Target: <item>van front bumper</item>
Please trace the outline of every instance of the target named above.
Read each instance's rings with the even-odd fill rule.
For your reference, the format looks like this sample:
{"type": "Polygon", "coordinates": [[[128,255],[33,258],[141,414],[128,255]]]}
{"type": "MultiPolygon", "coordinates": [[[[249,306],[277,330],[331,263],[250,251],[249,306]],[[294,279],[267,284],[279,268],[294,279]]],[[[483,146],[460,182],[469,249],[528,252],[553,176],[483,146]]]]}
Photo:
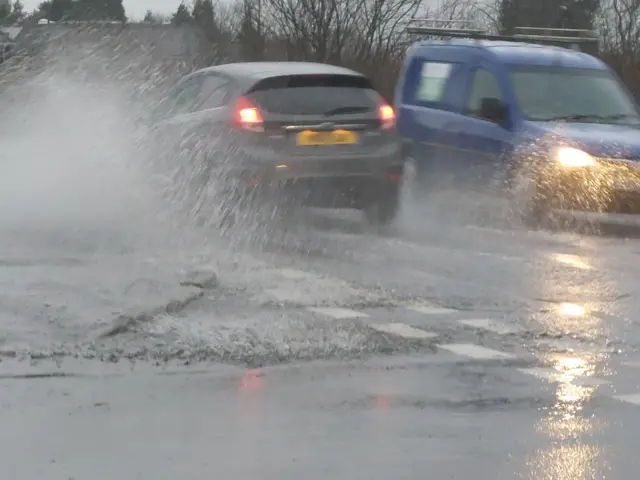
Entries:
{"type": "Polygon", "coordinates": [[[640,214],[640,162],[624,160],[600,159],[594,159],[594,165],[585,167],[569,167],[554,163],[545,165],[536,172],[537,196],[542,199],[549,209],[558,210],[605,214],[629,214],[636,215],[640,214]]]}

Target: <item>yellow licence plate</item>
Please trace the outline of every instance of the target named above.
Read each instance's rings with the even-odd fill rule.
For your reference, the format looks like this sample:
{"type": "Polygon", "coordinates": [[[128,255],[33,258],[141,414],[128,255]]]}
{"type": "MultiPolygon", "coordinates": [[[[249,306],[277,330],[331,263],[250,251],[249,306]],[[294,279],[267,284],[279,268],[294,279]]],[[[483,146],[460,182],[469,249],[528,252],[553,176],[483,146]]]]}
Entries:
{"type": "Polygon", "coordinates": [[[338,145],[348,145],[357,144],[358,140],[357,134],[355,132],[344,130],[336,130],[328,132],[319,132],[306,130],[297,134],[296,140],[296,144],[300,146],[338,145]]]}

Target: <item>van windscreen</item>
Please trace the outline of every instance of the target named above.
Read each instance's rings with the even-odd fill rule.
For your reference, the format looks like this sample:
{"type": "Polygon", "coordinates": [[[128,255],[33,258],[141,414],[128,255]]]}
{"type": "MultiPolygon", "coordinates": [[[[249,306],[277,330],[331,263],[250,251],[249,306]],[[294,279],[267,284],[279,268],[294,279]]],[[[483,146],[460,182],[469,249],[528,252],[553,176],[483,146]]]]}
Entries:
{"type": "Polygon", "coordinates": [[[517,102],[525,118],[532,121],[581,121],[585,122],[640,125],[640,117],[635,102],[616,78],[610,72],[603,70],[550,66],[511,65],[509,74],[517,102]]]}

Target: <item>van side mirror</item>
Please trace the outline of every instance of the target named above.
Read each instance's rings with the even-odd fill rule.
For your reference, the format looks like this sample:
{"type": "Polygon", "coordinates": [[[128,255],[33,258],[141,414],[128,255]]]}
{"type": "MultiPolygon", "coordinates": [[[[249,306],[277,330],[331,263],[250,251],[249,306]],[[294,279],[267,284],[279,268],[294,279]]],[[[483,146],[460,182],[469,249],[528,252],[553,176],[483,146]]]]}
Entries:
{"type": "Polygon", "coordinates": [[[504,126],[508,119],[508,109],[506,105],[497,98],[483,98],[481,102],[480,117],[487,120],[502,126],[504,126]]]}

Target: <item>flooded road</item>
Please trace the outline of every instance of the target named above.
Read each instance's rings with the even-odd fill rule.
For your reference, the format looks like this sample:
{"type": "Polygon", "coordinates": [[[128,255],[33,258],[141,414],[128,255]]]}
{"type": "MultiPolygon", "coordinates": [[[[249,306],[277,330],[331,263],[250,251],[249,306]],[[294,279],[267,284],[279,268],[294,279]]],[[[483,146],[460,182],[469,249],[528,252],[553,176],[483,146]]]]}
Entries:
{"type": "Polygon", "coordinates": [[[223,478],[326,476],[365,478],[417,478],[427,471],[436,478],[537,479],[632,478],[637,461],[632,450],[638,435],[640,332],[636,318],[640,305],[634,292],[640,278],[637,241],[461,224],[439,219],[439,229],[419,226],[414,215],[391,232],[370,231],[356,215],[307,212],[285,229],[246,242],[238,233],[224,237],[204,228],[178,244],[131,243],[126,235],[91,232],[8,233],[0,264],[2,336],[1,387],[4,461],[14,478],[34,478],[45,470],[50,478],[201,478],[215,473],[223,478]]]}
{"type": "Polygon", "coordinates": [[[331,213],[304,211],[276,228],[226,232],[181,220],[179,209],[166,214],[159,190],[174,188],[174,200],[187,190],[172,177],[155,184],[141,164],[134,124],[128,121],[129,99],[114,87],[107,89],[62,74],[46,76],[33,86],[35,102],[16,93],[13,107],[3,109],[0,189],[0,459],[13,479],[97,479],[308,478],[377,478],[496,479],[630,479],[637,470],[640,352],[639,247],[638,240],[524,230],[496,207],[461,196],[407,207],[397,227],[383,232],[366,227],[357,212],[331,213]]]}

